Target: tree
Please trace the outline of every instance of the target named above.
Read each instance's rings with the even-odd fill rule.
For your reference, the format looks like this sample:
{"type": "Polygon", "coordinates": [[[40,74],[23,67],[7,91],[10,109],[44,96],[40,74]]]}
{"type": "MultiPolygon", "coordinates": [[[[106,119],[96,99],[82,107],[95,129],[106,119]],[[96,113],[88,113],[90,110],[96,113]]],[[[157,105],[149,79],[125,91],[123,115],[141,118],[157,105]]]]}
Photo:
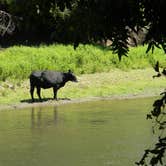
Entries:
{"type": "Polygon", "coordinates": [[[12,18],[12,17],[13,16],[8,13],[4,11],[0,10],[0,35],[3,36],[6,34],[4,33],[9,33],[10,34],[14,31],[15,27],[15,25],[12,18]]]}
{"type": "MultiPolygon", "coordinates": [[[[75,0],[76,6],[72,8],[70,17],[67,17],[65,21],[63,22],[66,26],[65,27],[69,26],[68,31],[71,35],[73,33],[75,46],[77,46],[79,42],[87,43],[90,42],[95,42],[101,40],[106,40],[108,39],[112,41],[112,50],[119,55],[119,59],[123,55],[127,55],[128,49],[128,39],[130,36],[130,30],[131,30],[137,33],[142,28],[147,29],[147,34],[144,42],[149,44],[147,51],[151,50],[153,51],[155,47],[162,47],[166,51],[166,37],[165,31],[166,27],[165,23],[166,5],[166,1],[162,0],[116,0],[75,0]]],[[[62,0],[62,7],[60,2],[61,10],[65,10],[65,4],[69,3],[68,7],[73,5],[73,0],[66,1],[62,0]]]]}
{"type": "MultiPolygon", "coordinates": [[[[165,109],[166,99],[166,92],[162,92],[164,93],[161,93],[162,97],[154,102],[153,105],[153,110],[149,113],[151,114],[147,114],[147,119],[151,119],[155,122],[153,127],[153,131],[155,134],[156,130],[160,132],[159,136],[158,141],[154,146],[152,149],[147,149],[139,162],[136,162],[137,165],[150,165],[154,166],[160,163],[162,165],[163,165],[165,161],[163,161],[164,158],[166,154],[165,155],[166,147],[166,132],[165,134],[166,126],[166,113],[165,109]]],[[[160,71],[159,64],[158,60],[154,68],[157,73],[157,75],[153,76],[153,78],[157,77],[166,76],[166,71],[165,67],[161,73],[160,71]]]]}
{"type": "Polygon", "coordinates": [[[144,154],[139,162],[136,162],[137,165],[142,166],[140,165],[144,166],[149,165],[154,166],[159,164],[164,165],[164,158],[166,154],[165,155],[166,149],[166,138],[165,134],[166,126],[166,113],[164,109],[166,101],[166,92],[164,92],[160,95],[164,95],[161,98],[161,99],[156,100],[153,105],[154,108],[153,109],[150,113],[150,114],[147,115],[147,119],[153,119],[154,122],[155,120],[155,124],[153,127],[153,131],[158,130],[160,131],[160,135],[159,136],[158,141],[154,146],[152,149],[146,149],[144,154]]]}
{"type": "MultiPolygon", "coordinates": [[[[129,29],[132,29],[134,31],[138,31],[140,27],[143,27],[144,23],[142,13],[140,10],[139,0],[132,1],[130,0],[122,1],[124,0],[103,0],[105,1],[97,0],[77,0],[76,5],[72,8],[70,16],[64,21],[65,25],[69,27],[67,34],[71,34],[70,37],[73,40],[75,47],[80,43],[94,43],[98,41],[109,40],[113,41],[111,46],[113,51],[119,55],[119,59],[123,55],[127,55],[128,49],[128,45],[129,29]]],[[[71,7],[73,1],[68,1],[68,3],[71,3],[71,7]]]]}
{"type": "Polygon", "coordinates": [[[165,31],[166,27],[165,23],[165,19],[166,9],[165,11],[166,1],[164,0],[49,0],[28,0],[30,1],[22,0],[2,0],[6,2],[5,6],[7,11],[13,15],[23,18],[19,25],[19,30],[16,36],[20,36],[24,37],[24,40],[36,39],[39,41],[43,39],[48,42],[52,41],[69,43],[74,43],[75,47],[80,43],[89,43],[107,40],[113,41],[111,47],[114,52],[118,54],[120,59],[123,55],[127,55],[128,49],[128,39],[130,35],[131,30],[137,34],[141,28],[146,28],[148,32],[145,39],[145,43],[149,44],[147,51],[154,50],[155,46],[162,47],[166,52],[166,42],[165,31]]]}

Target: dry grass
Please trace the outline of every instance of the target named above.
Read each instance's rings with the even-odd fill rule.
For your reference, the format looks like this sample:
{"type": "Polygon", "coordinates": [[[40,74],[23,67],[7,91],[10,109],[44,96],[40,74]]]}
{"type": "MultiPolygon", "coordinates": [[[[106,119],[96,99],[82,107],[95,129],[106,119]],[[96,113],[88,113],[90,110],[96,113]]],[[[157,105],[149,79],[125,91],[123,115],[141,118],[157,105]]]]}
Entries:
{"type": "MultiPolygon", "coordinates": [[[[92,97],[109,97],[133,95],[148,95],[150,96],[157,95],[164,90],[166,81],[164,77],[153,79],[152,77],[155,73],[152,68],[145,69],[133,70],[127,72],[117,69],[113,70],[108,73],[85,74],[78,77],[79,83],[74,83],[70,82],[66,84],[66,86],[58,91],[58,98],[68,98],[72,99],[92,97]]],[[[26,81],[18,82],[10,81],[2,82],[0,88],[0,104],[10,104],[30,101],[29,88],[29,80],[24,80],[26,81]]],[[[52,89],[42,90],[42,98],[52,98],[53,94],[52,89]]],[[[35,91],[35,97],[37,97],[35,91]]]]}

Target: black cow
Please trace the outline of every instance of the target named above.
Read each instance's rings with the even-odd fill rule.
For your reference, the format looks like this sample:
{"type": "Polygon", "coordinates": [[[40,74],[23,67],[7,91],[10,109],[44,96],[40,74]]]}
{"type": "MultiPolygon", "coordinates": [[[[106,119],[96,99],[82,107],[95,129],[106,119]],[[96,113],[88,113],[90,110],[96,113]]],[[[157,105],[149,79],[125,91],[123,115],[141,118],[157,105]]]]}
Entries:
{"type": "Polygon", "coordinates": [[[36,86],[37,90],[37,94],[40,100],[41,100],[41,98],[40,93],[42,87],[44,89],[53,88],[54,95],[54,99],[58,100],[57,99],[57,93],[58,89],[59,89],[65,85],[65,83],[69,81],[78,82],[76,77],[70,70],[66,73],[56,71],[46,70],[44,71],[35,71],[31,73],[30,78],[30,92],[32,100],[33,102],[34,100],[33,93],[36,86]]]}

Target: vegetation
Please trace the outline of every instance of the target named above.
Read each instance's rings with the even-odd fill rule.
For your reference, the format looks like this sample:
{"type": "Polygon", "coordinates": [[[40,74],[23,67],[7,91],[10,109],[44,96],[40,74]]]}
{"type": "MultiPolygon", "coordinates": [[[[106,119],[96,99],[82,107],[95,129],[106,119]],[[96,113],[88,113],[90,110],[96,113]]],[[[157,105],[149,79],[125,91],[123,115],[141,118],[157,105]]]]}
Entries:
{"type": "MultiPolygon", "coordinates": [[[[135,48],[131,48],[127,57],[123,57],[120,62],[117,55],[112,53],[112,51],[107,48],[96,45],[80,45],[75,51],[72,45],[66,45],[58,44],[56,45],[42,45],[38,47],[14,46],[0,51],[0,78],[1,82],[0,91],[0,104],[5,104],[18,103],[23,100],[30,101],[29,88],[29,82],[28,77],[32,70],[42,70],[49,69],[63,71],[68,71],[70,68],[79,78],[79,84],[68,83],[58,94],[58,97],[63,98],[63,97],[72,98],[97,97],[102,97],[107,96],[109,97],[131,95],[140,95],[145,93],[151,95],[156,94],[160,89],[165,87],[164,77],[159,80],[151,78],[155,73],[152,67],[158,59],[162,68],[165,64],[165,60],[163,51],[157,48],[154,53],[145,54],[146,46],[142,46],[135,48]]],[[[52,98],[52,90],[44,90],[42,94],[44,98],[52,98]]]]}
{"type": "MultiPolygon", "coordinates": [[[[78,99],[78,100],[91,98],[96,97],[102,97],[119,98],[123,97],[146,96],[151,96],[158,95],[158,92],[165,88],[165,78],[162,77],[158,79],[154,79],[151,77],[155,74],[152,68],[145,69],[140,69],[128,71],[124,71],[117,69],[109,70],[111,71],[104,73],[84,74],[78,76],[78,83],[74,83],[70,82],[66,84],[64,88],[60,89],[58,92],[58,98],[63,98],[78,99]]],[[[2,109],[4,104],[14,104],[27,103],[31,102],[31,99],[29,91],[30,90],[29,81],[28,79],[24,80],[14,80],[10,79],[0,83],[0,104],[2,109]]],[[[42,97],[47,101],[53,98],[53,93],[52,89],[41,90],[42,97]]],[[[37,95],[35,90],[35,98],[38,99],[37,95]]],[[[58,103],[63,102],[61,99],[58,103]]],[[[55,104],[57,103],[55,100],[55,104]]]]}
{"type": "Polygon", "coordinates": [[[16,43],[29,44],[37,44],[43,42],[48,42],[74,43],[75,48],[80,43],[93,43],[107,41],[108,39],[112,41],[111,49],[118,54],[119,58],[123,55],[127,55],[128,49],[128,41],[129,37],[133,39],[133,41],[138,42],[135,36],[131,35],[131,31],[137,33],[140,29],[145,28],[147,29],[147,33],[144,42],[149,44],[148,51],[156,46],[161,47],[166,51],[165,24],[165,16],[166,12],[165,8],[166,4],[164,0],[159,1],[157,0],[150,1],[144,0],[124,0],[126,1],[118,0],[68,0],[30,0],[28,1],[24,0],[20,1],[16,0],[1,0],[0,8],[14,16],[13,19],[15,22],[17,27],[14,34],[4,36],[0,42],[3,45],[16,43]]]}
{"type": "Polygon", "coordinates": [[[148,149],[146,149],[144,154],[139,162],[136,162],[137,165],[149,165],[149,164],[153,166],[158,165],[158,164],[163,165],[165,161],[164,158],[165,158],[166,144],[166,132],[165,134],[166,120],[165,115],[166,113],[164,107],[165,107],[166,99],[166,92],[163,92],[161,95],[163,96],[159,99],[155,100],[155,101],[153,104],[153,110],[148,114],[147,115],[147,119],[151,119],[153,122],[154,123],[153,128],[153,133],[159,133],[160,137],[159,135],[158,142],[154,145],[155,146],[148,149]]]}
{"type": "Polygon", "coordinates": [[[75,51],[72,45],[63,45],[59,44],[57,45],[53,45],[45,46],[47,45],[42,45],[38,47],[16,46],[11,47],[0,51],[0,59],[1,57],[0,66],[0,80],[4,81],[8,79],[14,79],[18,80],[27,79],[30,73],[34,70],[44,70],[49,69],[63,71],[68,71],[69,68],[77,74],[77,75],[84,74],[100,72],[108,72],[113,69],[116,68],[124,70],[137,69],[142,69],[147,68],[153,66],[159,59],[161,67],[166,65],[164,60],[165,60],[163,51],[159,49],[156,50],[154,54],[148,53],[150,54],[145,54],[146,47],[141,46],[136,48],[131,48],[128,55],[128,58],[124,57],[119,62],[117,55],[112,53],[112,51],[106,48],[100,46],[88,45],[80,45],[75,51]]]}

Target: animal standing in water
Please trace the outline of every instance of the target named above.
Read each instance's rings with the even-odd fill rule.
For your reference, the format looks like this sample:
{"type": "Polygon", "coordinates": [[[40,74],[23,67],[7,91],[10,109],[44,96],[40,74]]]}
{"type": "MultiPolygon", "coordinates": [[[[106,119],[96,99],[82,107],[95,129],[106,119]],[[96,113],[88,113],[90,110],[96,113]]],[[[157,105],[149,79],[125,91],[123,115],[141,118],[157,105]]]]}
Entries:
{"type": "Polygon", "coordinates": [[[65,73],[56,71],[46,70],[44,71],[35,71],[30,74],[30,92],[32,100],[34,103],[34,99],[33,95],[35,87],[37,90],[37,94],[40,100],[41,100],[41,94],[40,96],[41,88],[45,89],[52,88],[53,88],[54,98],[55,99],[57,100],[57,93],[58,89],[59,89],[64,86],[66,82],[70,81],[74,82],[78,82],[76,77],[69,69],[69,71],[65,73]]]}

